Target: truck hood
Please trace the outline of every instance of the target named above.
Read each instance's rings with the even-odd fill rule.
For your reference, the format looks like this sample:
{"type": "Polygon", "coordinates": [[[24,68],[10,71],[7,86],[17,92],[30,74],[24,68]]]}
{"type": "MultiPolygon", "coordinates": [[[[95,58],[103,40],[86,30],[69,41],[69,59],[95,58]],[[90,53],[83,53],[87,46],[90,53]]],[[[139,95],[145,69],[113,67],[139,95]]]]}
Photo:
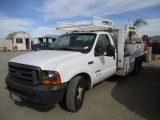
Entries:
{"type": "Polygon", "coordinates": [[[10,60],[10,62],[13,62],[23,64],[35,66],[39,66],[41,69],[46,70],[53,70],[57,65],[62,63],[63,62],[67,62],[65,61],[70,60],[78,57],[75,56],[79,56],[83,54],[79,52],[68,51],[52,50],[41,50],[43,51],[39,51],[26,54],[22,55],[21,55],[10,60]]]}

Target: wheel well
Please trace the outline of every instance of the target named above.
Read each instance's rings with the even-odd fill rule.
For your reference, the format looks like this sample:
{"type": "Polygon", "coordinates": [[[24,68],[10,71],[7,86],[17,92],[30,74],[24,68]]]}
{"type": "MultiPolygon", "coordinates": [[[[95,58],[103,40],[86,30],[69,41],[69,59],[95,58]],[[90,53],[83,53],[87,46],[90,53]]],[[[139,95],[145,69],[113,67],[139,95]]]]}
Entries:
{"type": "Polygon", "coordinates": [[[91,80],[90,76],[86,73],[81,73],[74,76],[82,76],[83,77],[86,84],[86,88],[87,90],[91,88],[91,80]]]}

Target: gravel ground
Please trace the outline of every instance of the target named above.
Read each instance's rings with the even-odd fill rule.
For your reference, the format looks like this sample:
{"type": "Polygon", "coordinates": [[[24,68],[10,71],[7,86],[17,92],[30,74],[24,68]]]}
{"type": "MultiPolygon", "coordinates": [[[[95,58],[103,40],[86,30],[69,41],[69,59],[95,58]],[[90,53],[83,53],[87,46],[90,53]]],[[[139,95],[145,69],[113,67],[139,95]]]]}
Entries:
{"type": "Polygon", "coordinates": [[[105,81],[97,85],[92,89],[86,92],[84,103],[82,107],[79,112],[74,113],[66,111],[63,104],[57,104],[54,108],[49,111],[41,111],[33,105],[26,103],[21,103],[15,102],[10,98],[9,93],[5,88],[6,87],[4,79],[7,74],[8,70],[7,64],[10,59],[16,56],[22,54],[30,52],[28,51],[20,51],[16,52],[0,52],[0,93],[1,97],[0,102],[1,100],[0,109],[0,120],[54,120],[69,120],[73,119],[80,120],[147,120],[160,120],[160,60],[154,61],[147,63],[143,63],[143,67],[137,76],[128,75],[117,80],[116,76],[106,79],[105,81]]]}

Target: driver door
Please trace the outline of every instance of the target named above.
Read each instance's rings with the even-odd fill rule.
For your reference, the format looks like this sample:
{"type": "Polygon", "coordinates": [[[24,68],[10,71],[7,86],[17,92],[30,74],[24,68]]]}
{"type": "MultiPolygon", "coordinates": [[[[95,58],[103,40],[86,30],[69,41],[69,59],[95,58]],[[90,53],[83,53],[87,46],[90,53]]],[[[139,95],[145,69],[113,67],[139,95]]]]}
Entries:
{"type": "Polygon", "coordinates": [[[111,45],[111,42],[108,35],[106,34],[100,34],[98,37],[98,38],[95,48],[94,63],[95,63],[94,66],[95,64],[94,68],[95,67],[94,71],[95,69],[94,74],[94,80],[95,80],[94,82],[95,84],[109,77],[115,73],[116,69],[116,61],[115,57],[111,56],[107,56],[107,54],[106,49],[107,45],[111,45]]]}

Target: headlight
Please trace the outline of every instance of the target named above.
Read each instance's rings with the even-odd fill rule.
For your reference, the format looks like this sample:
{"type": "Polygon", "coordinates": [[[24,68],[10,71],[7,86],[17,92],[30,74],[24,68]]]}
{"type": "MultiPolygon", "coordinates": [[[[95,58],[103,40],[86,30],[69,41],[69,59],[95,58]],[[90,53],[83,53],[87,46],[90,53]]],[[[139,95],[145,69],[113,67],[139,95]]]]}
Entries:
{"type": "Polygon", "coordinates": [[[59,73],[55,71],[42,71],[42,84],[60,84],[61,83],[61,79],[59,73]]]}
{"type": "Polygon", "coordinates": [[[56,73],[53,71],[49,71],[48,73],[48,77],[51,78],[55,78],[56,73]]]}

